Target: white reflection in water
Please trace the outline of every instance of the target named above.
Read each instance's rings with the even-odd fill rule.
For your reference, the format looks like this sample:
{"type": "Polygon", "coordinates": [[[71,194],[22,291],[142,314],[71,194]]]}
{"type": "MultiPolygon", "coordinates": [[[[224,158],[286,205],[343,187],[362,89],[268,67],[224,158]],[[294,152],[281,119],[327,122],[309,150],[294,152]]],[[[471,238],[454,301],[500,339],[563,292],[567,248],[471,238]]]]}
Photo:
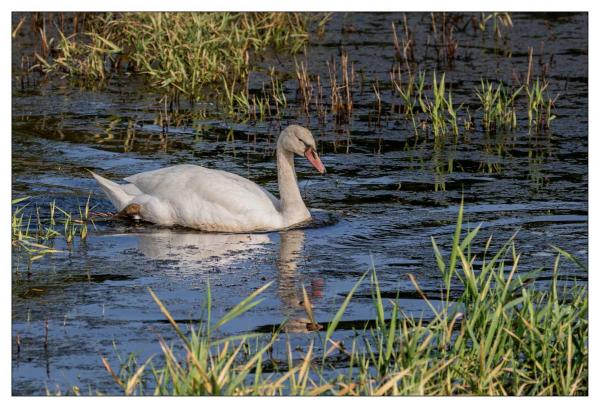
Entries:
{"type": "MultiPolygon", "coordinates": [[[[278,294],[281,300],[285,315],[288,316],[284,329],[289,332],[305,332],[317,329],[317,326],[313,325],[308,317],[303,304],[303,296],[297,269],[302,257],[305,237],[304,230],[296,230],[282,231],[280,234],[280,241],[279,256],[277,264],[278,268],[278,294]]],[[[308,299],[312,304],[312,299],[316,297],[320,297],[322,292],[322,280],[312,280],[306,289],[308,299]]]]}
{"type": "Polygon", "coordinates": [[[211,266],[224,267],[249,258],[264,250],[265,245],[272,242],[267,234],[226,234],[182,232],[166,229],[156,232],[138,235],[138,249],[148,258],[158,260],[165,260],[177,262],[181,266],[197,266],[201,263],[206,262],[211,266]]]}
{"type": "MultiPolygon", "coordinates": [[[[175,262],[181,271],[188,273],[198,272],[200,267],[205,270],[209,267],[226,267],[253,259],[268,250],[267,245],[273,243],[267,234],[226,234],[183,232],[167,229],[137,235],[139,251],[151,259],[175,262]]],[[[283,314],[288,318],[284,330],[295,332],[305,332],[315,328],[307,317],[303,303],[303,298],[298,269],[303,256],[305,234],[303,230],[298,229],[279,232],[280,242],[277,263],[277,293],[281,302],[283,314]]],[[[313,278],[306,289],[309,299],[322,297],[322,280],[313,278]]]]}

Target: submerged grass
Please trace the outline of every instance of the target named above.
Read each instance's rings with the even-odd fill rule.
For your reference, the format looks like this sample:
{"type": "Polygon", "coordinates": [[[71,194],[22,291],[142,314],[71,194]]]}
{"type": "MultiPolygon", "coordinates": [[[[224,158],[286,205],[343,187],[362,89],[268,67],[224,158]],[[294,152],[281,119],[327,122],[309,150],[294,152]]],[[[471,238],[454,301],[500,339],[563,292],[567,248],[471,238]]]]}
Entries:
{"type": "MultiPolygon", "coordinates": [[[[534,281],[542,271],[519,272],[521,255],[515,248],[514,236],[495,253],[489,253],[491,237],[483,250],[476,252],[472,245],[480,227],[463,234],[461,206],[449,256],[445,256],[432,237],[433,249],[443,285],[443,299],[438,306],[430,302],[413,276],[408,277],[435,317],[429,321],[407,315],[397,299],[384,303],[375,270],[365,273],[352,288],[322,335],[309,334],[304,352],[293,352],[289,342],[278,330],[267,339],[255,333],[219,339],[217,332],[223,324],[239,316],[260,302],[259,296],[269,285],[261,287],[215,323],[211,319],[211,291],[208,287],[205,316],[199,327],[184,331],[154,293],[150,293],[180,339],[182,353],[161,338],[162,360],[155,364],[150,359],[141,365],[132,358],[116,373],[103,358],[106,368],[126,395],[441,395],[464,394],[495,395],[588,395],[588,311],[587,288],[576,285],[568,288],[560,285],[559,267],[562,259],[575,259],[558,248],[549,287],[541,287],[534,281]],[[339,340],[336,330],[355,292],[369,274],[375,323],[371,328],[356,328],[354,336],[339,340]],[[288,361],[275,362],[272,356],[273,345],[284,340],[288,361]],[[450,293],[460,290],[459,298],[451,298],[450,293]],[[479,263],[474,253],[482,253],[479,263]]],[[[308,305],[307,312],[312,322],[312,309],[308,305]]]]}

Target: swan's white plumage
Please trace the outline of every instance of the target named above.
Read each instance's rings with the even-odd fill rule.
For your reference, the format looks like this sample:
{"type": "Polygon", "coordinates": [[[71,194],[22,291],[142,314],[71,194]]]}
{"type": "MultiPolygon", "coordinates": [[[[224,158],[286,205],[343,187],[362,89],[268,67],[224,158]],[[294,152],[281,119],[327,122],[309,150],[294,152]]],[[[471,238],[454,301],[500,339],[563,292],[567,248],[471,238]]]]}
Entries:
{"type": "MultiPolygon", "coordinates": [[[[314,149],[314,140],[309,131],[298,126],[290,126],[279,136],[277,153],[278,175],[281,200],[253,182],[235,174],[219,170],[215,170],[193,165],[179,165],[136,174],[125,178],[128,184],[117,184],[96,174],[92,174],[115,207],[120,211],[131,204],[139,204],[141,219],[165,226],[179,225],[206,231],[235,232],[265,231],[282,229],[310,219],[310,214],[302,201],[297,184],[293,161],[293,153],[302,154],[306,145],[314,149]]],[[[313,149],[314,156],[324,170],[313,149]]]]}
{"type": "Polygon", "coordinates": [[[244,231],[277,229],[281,227],[281,218],[278,212],[278,200],[269,192],[250,181],[234,174],[192,165],[180,165],[137,174],[125,179],[141,191],[142,195],[137,196],[129,203],[137,203],[142,205],[141,217],[148,221],[163,225],[181,225],[207,231],[244,231]]]}

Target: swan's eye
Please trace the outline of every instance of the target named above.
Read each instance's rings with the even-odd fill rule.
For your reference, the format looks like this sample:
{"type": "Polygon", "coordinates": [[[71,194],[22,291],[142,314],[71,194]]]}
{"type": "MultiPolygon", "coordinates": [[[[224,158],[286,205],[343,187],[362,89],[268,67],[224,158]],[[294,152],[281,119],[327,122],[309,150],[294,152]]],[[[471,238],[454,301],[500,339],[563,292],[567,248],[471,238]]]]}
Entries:
{"type": "Polygon", "coordinates": [[[310,149],[314,149],[316,148],[311,145],[307,143],[301,139],[297,139],[304,145],[304,151],[306,151],[310,149]]]}

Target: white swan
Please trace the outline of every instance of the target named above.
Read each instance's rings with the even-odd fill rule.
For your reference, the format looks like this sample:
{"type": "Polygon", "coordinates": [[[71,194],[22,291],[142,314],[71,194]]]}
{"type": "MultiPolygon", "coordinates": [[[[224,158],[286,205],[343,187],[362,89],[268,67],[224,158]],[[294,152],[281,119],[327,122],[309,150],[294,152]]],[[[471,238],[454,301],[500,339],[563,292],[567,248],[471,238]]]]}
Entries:
{"type": "Polygon", "coordinates": [[[122,214],[165,226],[177,225],[211,232],[243,232],[280,230],[309,220],[311,216],[303,201],[298,187],[294,165],[294,154],[305,156],[320,173],[325,173],[325,168],[316,152],[316,143],[310,131],[298,125],[291,125],[282,131],[277,141],[277,164],[280,199],[276,198],[264,188],[238,175],[219,170],[215,170],[193,165],[179,165],[133,175],[124,179],[130,184],[117,184],[92,172],[93,176],[97,181],[112,203],[122,214]]]}

